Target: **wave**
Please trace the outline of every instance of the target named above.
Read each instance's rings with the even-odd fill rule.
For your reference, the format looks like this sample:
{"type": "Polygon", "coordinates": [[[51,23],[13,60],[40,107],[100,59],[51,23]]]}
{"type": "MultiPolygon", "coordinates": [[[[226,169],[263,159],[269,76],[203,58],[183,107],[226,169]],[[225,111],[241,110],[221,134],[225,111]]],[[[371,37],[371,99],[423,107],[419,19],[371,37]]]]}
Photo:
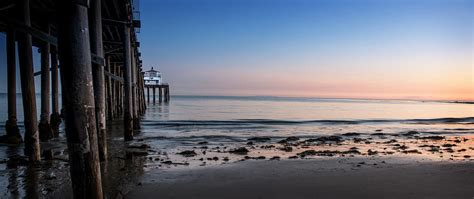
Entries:
{"type": "Polygon", "coordinates": [[[360,124],[381,123],[398,123],[421,124],[474,124],[474,117],[467,117],[463,118],[446,118],[424,119],[380,119],[358,120],[305,120],[301,121],[297,120],[282,120],[260,119],[249,119],[227,120],[168,120],[164,121],[148,120],[143,120],[141,125],[148,126],[230,126],[263,125],[301,125],[305,124],[336,125],[356,125],[360,124]]]}
{"type": "MultiPolygon", "coordinates": [[[[141,137],[141,139],[146,140],[172,141],[176,141],[184,143],[192,143],[204,141],[209,142],[248,142],[250,137],[251,138],[257,137],[262,138],[268,138],[274,141],[278,141],[289,137],[289,135],[267,134],[263,135],[247,134],[238,134],[216,135],[200,135],[181,133],[167,136],[163,135],[149,134],[145,136],[141,137]]],[[[463,131],[459,132],[449,131],[420,131],[418,136],[443,135],[452,135],[458,136],[467,135],[473,135],[474,133],[473,131],[463,131]]],[[[352,136],[347,136],[341,133],[324,134],[318,133],[312,133],[314,134],[296,135],[291,135],[291,137],[297,138],[301,140],[320,138],[323,136],[340,136],[344,140],[352,139],[352,136]]],[[[394,136],[398,139],[409,138],[406,136],[400,136],[407,131],[401,131],[397,133],[387,133],[382,136],[394,136]]],[[[359,137],[372,137],[379,136],[371,133],[360,133],[359,137]]]]}

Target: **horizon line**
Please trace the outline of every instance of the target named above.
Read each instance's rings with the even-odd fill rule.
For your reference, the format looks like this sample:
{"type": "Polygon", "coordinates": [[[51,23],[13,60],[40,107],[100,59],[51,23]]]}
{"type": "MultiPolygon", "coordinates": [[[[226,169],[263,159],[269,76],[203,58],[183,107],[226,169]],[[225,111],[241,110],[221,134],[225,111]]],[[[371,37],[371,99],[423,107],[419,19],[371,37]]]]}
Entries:
{"type": "MultiPolygon", "coordinates": [[[[457,102],[470,103],[474,103],[474,99],[462,99],[464,100],[456,99],[425,99],[403,98],[376,98],[354,97],[324,97],[312,96],[314,97],[308,96],[288,96],[266,95],[223,95],[205,94],[199,95],[201,94],[173,94],[169,96],[186,97],[193,97],[191,96],[198,97],[262,97],[285,98],[293,98],[316,99],[335,99],[358,100],[375,100],[398,101],[418,101],[425,102],[423,101],[430,102],[457,102]]],[[[0,92],[0,94],[9,94],[5,92],[4,92],[0,92]]],[[[16,95],[22,94],[21,92],[17,92],[16,95]]],[[[39,95],[42,93],[35,93],[35,95],[39,95]]],[[[58,94],[61,95],[61,93],[58,94]]]]}

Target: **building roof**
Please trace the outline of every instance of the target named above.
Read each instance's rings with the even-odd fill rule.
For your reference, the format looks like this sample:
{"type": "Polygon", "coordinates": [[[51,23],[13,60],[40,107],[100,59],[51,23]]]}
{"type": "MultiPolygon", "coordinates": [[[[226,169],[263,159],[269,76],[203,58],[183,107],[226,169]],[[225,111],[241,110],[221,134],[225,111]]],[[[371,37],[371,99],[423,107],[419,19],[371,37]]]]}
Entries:
{"type": "Polygon", "coordinates": [[[154,70],[153,67],[149,70],[144,72],[158,72],[159,74],[159,71],[154,70]]]}

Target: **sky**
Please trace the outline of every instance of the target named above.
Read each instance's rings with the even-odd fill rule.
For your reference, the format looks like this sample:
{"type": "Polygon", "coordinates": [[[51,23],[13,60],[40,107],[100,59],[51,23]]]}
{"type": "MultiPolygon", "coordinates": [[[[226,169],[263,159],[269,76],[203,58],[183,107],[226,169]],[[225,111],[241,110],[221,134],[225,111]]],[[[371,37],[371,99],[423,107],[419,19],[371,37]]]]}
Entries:
{"type": "MultiPolygon", "coordinates": [[[[164,81],[171,84],[171,94],[190,95],[249,95],[354,98],[453,100],[474,100],[474,1],[470,0],[140,0],[142,27],[139,34],[143,64],[146,69],[153,67],[163,73],[164,81]]],[[[0,46],[0,70],[5,73],[5,48],[0,46]]],[[[3,74],[0,78],[0,92],[6,92],[6,78],[3,74]]],[[[36,71],[39,70],[39,56],[35,55],[36,71]]],[[[0,35],[0,45],[4,46],[5,35],[0,35]]]]}

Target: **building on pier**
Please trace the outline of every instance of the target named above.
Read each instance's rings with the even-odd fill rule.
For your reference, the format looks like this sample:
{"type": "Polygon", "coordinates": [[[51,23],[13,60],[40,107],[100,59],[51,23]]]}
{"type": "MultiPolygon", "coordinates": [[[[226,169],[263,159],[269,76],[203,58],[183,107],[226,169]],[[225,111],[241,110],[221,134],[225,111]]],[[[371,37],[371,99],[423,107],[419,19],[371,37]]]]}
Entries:
{"type": "Polygon", "coordinates": [[[161,85],[163,84],[162,79],[162,75],[160,71],[156,71],[152,66],[151,70],[145,71],[144,76],[145,85],[147,86],[150,85],[161,85]]]}

